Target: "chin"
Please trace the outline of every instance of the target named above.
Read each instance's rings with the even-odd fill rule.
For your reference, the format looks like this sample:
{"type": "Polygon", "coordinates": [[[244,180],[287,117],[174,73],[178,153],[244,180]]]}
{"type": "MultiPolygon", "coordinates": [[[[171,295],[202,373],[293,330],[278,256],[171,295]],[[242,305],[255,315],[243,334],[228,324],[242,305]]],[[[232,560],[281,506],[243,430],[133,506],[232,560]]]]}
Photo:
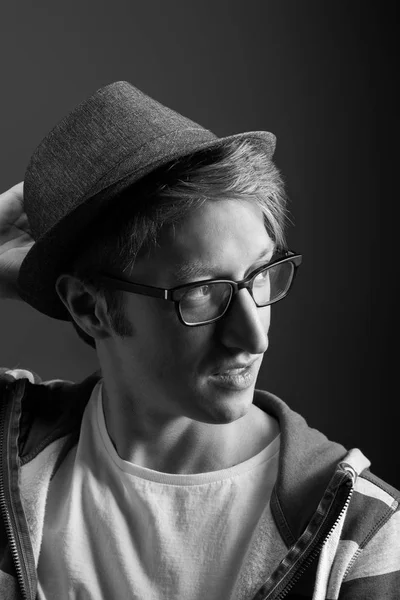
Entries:
{"type": "Polygon", "coordinates": [[[204,417],[204,422],[219,424],[226,424],[231,423],[245,416],[252,406],[254,394],[254,386],[245,390],[235,391],[225,389],[220,391],[214,390],[214,393],[208,397],[208,401],[206,405],[203,404],[203,408],[202,412],[204,417]]]}

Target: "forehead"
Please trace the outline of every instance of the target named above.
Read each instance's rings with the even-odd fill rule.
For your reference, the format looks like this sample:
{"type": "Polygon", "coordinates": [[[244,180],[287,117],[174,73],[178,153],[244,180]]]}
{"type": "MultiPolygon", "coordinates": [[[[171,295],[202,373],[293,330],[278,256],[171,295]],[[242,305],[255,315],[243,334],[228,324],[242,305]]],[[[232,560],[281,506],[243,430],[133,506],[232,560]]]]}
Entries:
{"type": "Polygon", "coordinates": [[[254,201],[232,200],[207,201],[201,206],[187,213],[177,225],[166,227],[162,232],[158,245],[150,254],[146,261],[138,261],[137,268],[142,271],[147,270],[157,271],[162,269],[169,282],[177,283],[179,279],[192,276],[208,278],[227,276],[238,278],[263,255],[273,254],[274,245],[266,230],[262,210],[254,201]]]}

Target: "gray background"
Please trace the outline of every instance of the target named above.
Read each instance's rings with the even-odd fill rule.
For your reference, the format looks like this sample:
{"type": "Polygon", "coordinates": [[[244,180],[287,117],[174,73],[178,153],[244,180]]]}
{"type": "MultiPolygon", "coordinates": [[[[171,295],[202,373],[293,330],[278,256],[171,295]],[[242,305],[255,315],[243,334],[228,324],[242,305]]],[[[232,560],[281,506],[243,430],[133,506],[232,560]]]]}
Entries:
{"type": "MultiPolygon", "coordinates": [[[[221,135],[266,128],[278,136],[276,161],[287,182],[293,224],[288,233],[289,246],[305,255],[292,295],[273,308],[270,345],[257,386],[275,392],[306,418],[310,424],[348,447],[359,446],[370,459],[375,473],[400,488],[398,438],[398,324],[397,295],[398,258],[390,258],[398,248],[394,216],[397,194],[398,153],[395,127],[397,118],[395,40],[397,18],[388,2],[379,9],[365,2],[307,0],[247,1],[127,1],[14,2],[0,8],[1,113],[0,190],[4,190],[22,179],[29,156],[42,137],[67,112],[100,86],[123,78],[157,99],[221,135]]],[[[47,318],[23,303],[2,302],[0,314],[0,366],[34,369],[43,378],[81,379],[97,368],[96,354],[82,343],[69,325],[47,318]]]]}

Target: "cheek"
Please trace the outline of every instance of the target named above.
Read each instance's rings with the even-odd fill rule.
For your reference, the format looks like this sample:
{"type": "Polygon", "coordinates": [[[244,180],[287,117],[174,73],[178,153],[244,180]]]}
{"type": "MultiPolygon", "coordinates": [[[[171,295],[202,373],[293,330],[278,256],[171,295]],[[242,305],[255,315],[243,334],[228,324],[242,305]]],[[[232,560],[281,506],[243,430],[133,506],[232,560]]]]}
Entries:
{"type": "Polygon", "coordinates": [[[195,370],[197,365],[205,359],[212,345],[213,333],[213,326],[195,327],[186,327],[179,320],[173,304],[168,302],[158,301],[154,299],[140,298],[138,302],[134,302],[129,308],[129,319],[133,326],[135,333],[131,340],[139,361],[148,365],[155,370],[168,378],[171,372],[179,369],[181,377],[186,372],[195,370]]]}
{"type": "Polygon", "coordinates": [[[206,327],[200,328],[188,328],[179,323],[178,325],[170,328],[165,328],[165,334],[164,338],[161,342],[157,353],[160,364],[164,366],[166,375],[168,378],[168,371],[176,375],[179,370],[179,377],[183,378],[187,375],[198,371],[201,364],[203,364],[210,352],[211,345],[210,334],[206,327]]]}

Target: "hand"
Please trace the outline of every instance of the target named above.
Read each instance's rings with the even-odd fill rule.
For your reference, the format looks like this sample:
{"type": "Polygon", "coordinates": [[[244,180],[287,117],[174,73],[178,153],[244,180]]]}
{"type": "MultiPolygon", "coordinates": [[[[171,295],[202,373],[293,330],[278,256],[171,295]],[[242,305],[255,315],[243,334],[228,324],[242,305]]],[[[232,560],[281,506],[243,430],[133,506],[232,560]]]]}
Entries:
{"type": "Polygon", "coordinates": [[[16,283],[21,263],[28,252],[34,243],[23,204],[23,182],[21,182],[0,195],[0,298],[10,298],[19,299],[16,283]]]}

